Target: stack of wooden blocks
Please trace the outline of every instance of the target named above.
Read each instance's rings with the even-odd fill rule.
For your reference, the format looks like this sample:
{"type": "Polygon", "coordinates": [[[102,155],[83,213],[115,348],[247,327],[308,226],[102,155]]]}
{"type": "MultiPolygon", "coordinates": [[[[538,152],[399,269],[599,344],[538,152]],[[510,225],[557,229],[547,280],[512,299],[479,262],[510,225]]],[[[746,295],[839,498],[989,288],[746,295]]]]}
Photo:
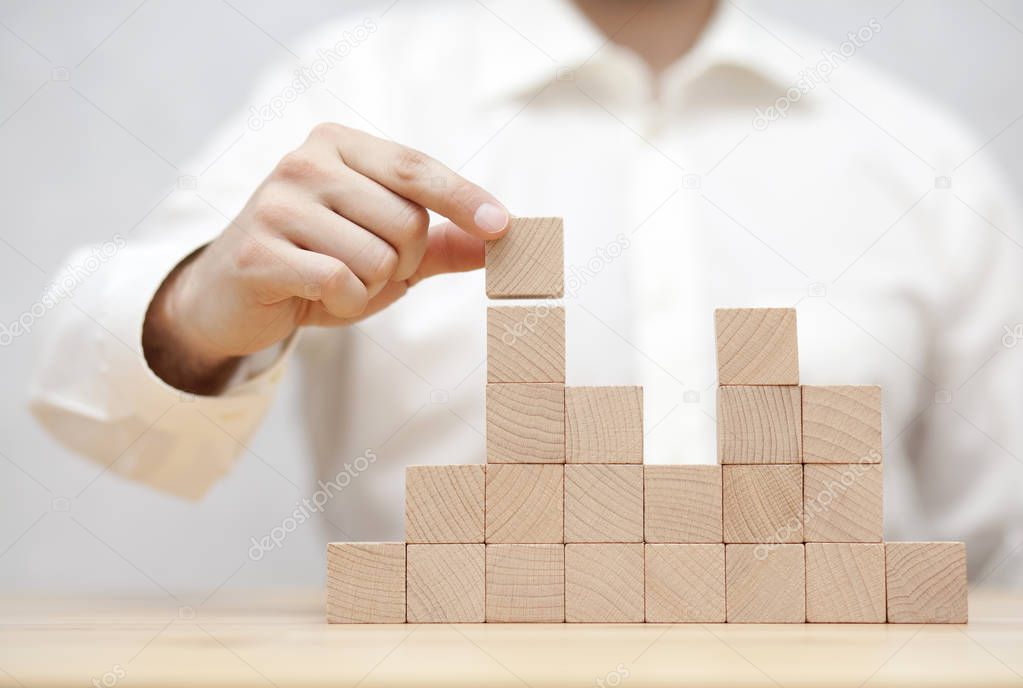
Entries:
{"type": "MultiPolygon", "coordinates": [[[[486,465],[410,466],[406,473],[406,543],[331,543],[328,547],[327,619],[336,623],[621,622],[855,623],[966,623],[966,552],[963,543],[883,542],[880,388],[799,385],[795,310],[787,309],[732,309],[715,311],[718,364],[718,465],[643,465],[643,404],[641,387],[566,387],[564,307],[547,300],[540,305],[492,306],[487,311],[486,465]]],[[[557,299],[563,295],[563,238],[560,218],[516,218],[506,237],[487,246],[486,285],[490,298],[557,299]]]]}

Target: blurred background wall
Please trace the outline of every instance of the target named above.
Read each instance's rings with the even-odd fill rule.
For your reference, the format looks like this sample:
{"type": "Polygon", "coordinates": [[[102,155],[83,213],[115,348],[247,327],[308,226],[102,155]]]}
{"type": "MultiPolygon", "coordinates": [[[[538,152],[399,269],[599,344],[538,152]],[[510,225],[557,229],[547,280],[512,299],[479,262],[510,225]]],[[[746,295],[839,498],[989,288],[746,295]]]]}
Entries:
{"type": "MultiPolygon", "coordinates": [[[[256,0],[95,0],[78,4],[53,0],[2,0],[0,10],[0,323],[10,323],[35,302],[74,245],[104,241],[131,228],[184,181],[174,166],[186,166],[221,120],[246,108],[249,90],[267,65],[299,63],[283,46],[297,45],[305,32],[343,7],[379,14],[390,2],[295,0],[285,3],[256,0]]],[[[0,348],[0,378],[4,385],[0,423],[0,595],[23,589],[114,591],[143,594],[161,588],[190,603],[200,602],[225,586],[316,584],[322,579],[323,530],[305,526],[290,536],[282,556],[252,562],[247,555],[251,536],[267,533],[311,490],[304,441],[295,430],[293,387],[287,385],[251,449],[233,473],[198,504],[182,502],[126,483],[62,449],[33,422],[26,408],[26,390],[34,342],[30,333],[0,348]]],[[[873,16],[883,20],[884,30],[856,54],[889,70],[957,114],[979,137],[1023,195],[1023,89],[1016,88],[1023,59],[1023,4],[1009,0],[846,0],[823,3],[812,0],[745,0],[735,3],[765,29],[783,34],[787,25],[821,35],[834,45],[873,16]]]]}

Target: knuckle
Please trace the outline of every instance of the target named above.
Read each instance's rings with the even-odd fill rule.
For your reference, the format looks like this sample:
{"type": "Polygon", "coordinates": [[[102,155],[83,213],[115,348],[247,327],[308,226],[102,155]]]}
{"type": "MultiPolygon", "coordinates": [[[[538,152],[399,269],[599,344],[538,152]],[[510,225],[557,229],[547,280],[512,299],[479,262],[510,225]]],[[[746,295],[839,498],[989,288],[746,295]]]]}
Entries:
{"type": "Polygon", "coordinates": [[[245,273],[261,266],[267,261],[267,251],[262,244],[253,238],[245,236],[242,237],[238,246],[233,255],[234,259],[233,262],[236,273],[245,273]]]}
{"type": "Polygon", "coordinates": [[[341,317],[353,317],[362,313],[368,305],[369,297],[367,289],[351,272],[347,267],[341,267],[329,276],[324,285],[325,290],[336,297],[330,302],[335,315],[341,317]]]}
{"type": "Polygon", "coordinates": [[[402,148],[395,156],[392,163],[392,172],[397,179],[407,182],[413,182],[422,179],[428,170],[429,164],[429,158],[424,154],[414,149],[408,148],[402,148]]]}
{"type": "Polygon", "coordinates": [[[425,208],[409,202],[403,209],[399,218],[398,228],[399,242],[403,244],[419,241],[426,237],[429,225],[429,213],[425,208]]]}
{"type": "Polygon", "coordinates": [[[301,184],[319,181],[325,178],[329,174],[324,165],[300,151],[294,151],[284,156],[279,162],[275,170],[275,176],[281,179],[301,184]]]}
{"type": "Polygon", "coordinates": [[[388,281],[394,274],[398,265],[399,259],[397,253],[389,247],[382,249],[372,259],[368,270],[367,279],[372,283],[380,283],[388,281]]]}
{"type": "Polygon", "coordinates": [[[255,204],[253,211],[253,217],[256,222],[263,227],[276,229],[287,226],[291,223],[297,212],[296,208],[289,202],[275,196],[263,195],[255,204]]]}
{"type": "Polygon", "coordinates": [[[346,128],[342,125],[332,122],[321,122],[313,127],[311,131],[311,136],[317,138],[328,138],[335,139],[345,132],[346,128]]]}

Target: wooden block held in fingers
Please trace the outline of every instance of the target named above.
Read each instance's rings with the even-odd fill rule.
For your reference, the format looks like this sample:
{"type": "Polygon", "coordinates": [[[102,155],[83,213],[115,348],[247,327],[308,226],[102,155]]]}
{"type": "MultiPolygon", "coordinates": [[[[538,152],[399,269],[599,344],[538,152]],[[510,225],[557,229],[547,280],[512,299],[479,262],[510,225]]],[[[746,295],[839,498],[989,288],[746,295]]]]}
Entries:
{"type": "Polygon", "coordinates": [[[408,544],[407,549],[407,619],[409,623],[482,623],[485,619],[485,544],[408,544]]]}
{"type": "Polygon", "coordinates": [[[806,616],[808,622],[885,623],[886,617],[885,572],[885,558],[884,545],[880,543],[806,543],[805,547],[806,567],[806,616]]]}
{"type": "Polygon", "coordinates": [[[883,538],[883,464],[805,464],[804,469],[804,541],[809,542],[881,542],[883,538]]]}
{"type": "Polygon", "coordinates": [[[525,307],[491,307],[487,309],[487,381],[493,383],[539,382],[565,382],[565,313],[563,307],[557,306],[538,305],[525,307]]]}
{"type": "Polygon", "coordinates": [[[718,376],[720,385],[799,385],[799,377],[796,320],[796,310],[788,308],[744,308],[740,309],[715,309],[715,325],[717,352],[718,376]]]}
{"type": "Polygon", "coordinates": [[[486,468],[486,543],[564,543],[564,467],[559,465],[516,465],[494,464],[486,468]]]}
{"type": "Polygon", "coordinates": [[[622,544],[566,544],[565,549],[565,618],[567,622],[636,623],[644,621],[644,545],[640,543],[622,544]]]}
{"type": "Polygon", "coordinates": [[[726,548],[726,614],[728,623],[805,623],[805,577],[804,546],[800,544],[728,544],[726,548]]]}
{"type": "Polygon", "coordinates": [[[406,578],[405,543],[329,543],[327,550],[327,622],[332,623],[404,623],[406,618],[405,582],[406,578]]]}
{"type": "Polygon", "coordinates": [[[486,446],[488,463],[565,463],[565,418],[564,385],[559,383],[493,383],[486,386],[486,446]]]}
{"type": "Polygon", "coordinates": [[[723,540],[727,543],[799,543],[803,541],[802,515],[803,487],[802,465],[787,464],[758,466],[732,465],[722,467],[723,507],[723,540]]]}
{"type": "Polygon", "coordinates": [[[717,421],[718,459],[720,464],[776,464],[801,462],[801,419],[800,388],[796,386],[736,386],[718,388],[717,401],[717,421]]]}
{"type": "Polygon", "coordinates": [[[652,623],[724,623],[726,618],[725,601],[725,544],[645,544],[645,621],[652,623]]]}
{"type": "Polygon", "coordinates": [[[560,623],[565,620],[565,546],[558,544],[487,544],[486,549],[486,622],[525,622],[560,623]]]}
{"type": "Polygon", "coordinates": [[[565,465],[565,542],[593,543],[626,542],[643,542],[644,504],[643,467],[630,465],[565,465]]]}
{"type": "Polygon", "coordinates": [[[889,623],[966,623],[968,619],[966,548],[963,542],[886,542],[887,614],[889,623]]]}
{"type": "Polygon", "coordinates": [[[484,500],[485,488],[484,475],[485,465],[475,465],[423,466],[410,466],[406,468],[405,519],[406,540],[410,543],[484,543],[484,500]]]}
{"type": "Polygon", "coordinates": [[[502,238],[485,243],[486,282],[487,296],[494,299],[505,298],[561,298],[564,291],[564,269],[563,220],[558,217],[533,217],[529,218],[511,218],[507,232],[502,238]]]}
{"type": "Polygon", "coordinates": [[[802,386],[802,413],[803,463],[880,463],[882,454],[882,431],[881,388],[876,386],[802,386]]]}
{"type": "Polygon", "coordinates": [[[722,467],[717,465],[644,465],[645,541],[652,543],[722,543],[722,467]]]}
{"type": "Polygon", "coordinates": [[[566,387],[566,463],[630,463],[639,464],[643,462],[643,389],[638,386],[566,387]]]}

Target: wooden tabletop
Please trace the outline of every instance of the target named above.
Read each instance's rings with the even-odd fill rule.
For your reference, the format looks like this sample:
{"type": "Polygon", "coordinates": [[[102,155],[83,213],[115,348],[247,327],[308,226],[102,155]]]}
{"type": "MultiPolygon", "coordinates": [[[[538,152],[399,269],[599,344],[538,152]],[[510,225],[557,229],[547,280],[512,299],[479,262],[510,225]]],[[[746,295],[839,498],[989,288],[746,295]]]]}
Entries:
{"type": "Polygon", "coordinates": [[[1023,596],[984,591],[970,595],[970,624],[962,626],[880,625],[470,625],[328,626],[323,620],[322,591],[286,592],[261,591],[222,593],[198,608],[144,599],[0,599],[0,686],[147,686],[152,685],[255,686],[500,685],[523,686],[759,685],[770,686],[876,685],[1023,686],[1023,596]]]}

